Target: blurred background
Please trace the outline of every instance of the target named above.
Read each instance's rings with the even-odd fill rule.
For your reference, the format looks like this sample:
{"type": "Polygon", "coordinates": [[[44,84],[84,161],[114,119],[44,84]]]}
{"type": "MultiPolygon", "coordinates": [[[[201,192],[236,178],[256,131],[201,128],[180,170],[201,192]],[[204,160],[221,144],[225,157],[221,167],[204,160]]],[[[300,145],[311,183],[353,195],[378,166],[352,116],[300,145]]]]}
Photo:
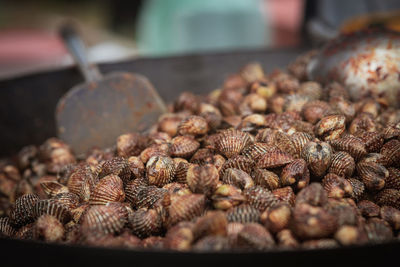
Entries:
{"type": "Polygon", "coordinates": [[[0,80],[29,73],[60,68],[73,64],[57,34],[58,27],[66,21],[73,22],[77,27],[88,47],[89,59],[96,63],[121,61],[138,57],[156,57],[200,53],[210,53],[240,50],[263,49],[278,49],[284,47],[311,47],[319,45],[332,38],[340,32],[351,32],[360,28],[382,26],[400,30],[400,1],[392,0],[245,0],[135,0],[130,1],[118,0],[84,0],[80,1],[62,0],[43,0],[39,1],[17,0],[0,0],[0,80]]]}

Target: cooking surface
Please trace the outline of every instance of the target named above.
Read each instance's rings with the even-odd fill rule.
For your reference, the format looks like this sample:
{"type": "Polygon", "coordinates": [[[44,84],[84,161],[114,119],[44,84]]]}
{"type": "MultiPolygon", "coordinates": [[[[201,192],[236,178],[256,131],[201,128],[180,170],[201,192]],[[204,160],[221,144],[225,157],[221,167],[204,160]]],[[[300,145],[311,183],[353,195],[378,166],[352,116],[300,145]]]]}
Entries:
{"type": "MultiPolygon", "coordinates": [[[[267,73],[275,69],[284,67],[306,49],[290,49],[247,51],[228,53],[209,54],[159,58],[145,58],[122,62],[101,65],[100,69],[104,74],[115,70],[133,72],[145,75],[153,84],[163,99],[168,103],[172,101],[183,91],[191,91],[197,94],[204,94],[219,87],[228,75],[236,72],[247,63],[254,61],[260,62],[267,73]]],[[[59,70],[31,75],[4,81],[0,81],[0,135],[1,145],[0,156],[6,156],[16,152],[25,145],[42,143],[48,138],[56,135],[54,112],[57,101],[69,88],[83,81],[83,79],[75,68],[70,68],[59,70]]]]}

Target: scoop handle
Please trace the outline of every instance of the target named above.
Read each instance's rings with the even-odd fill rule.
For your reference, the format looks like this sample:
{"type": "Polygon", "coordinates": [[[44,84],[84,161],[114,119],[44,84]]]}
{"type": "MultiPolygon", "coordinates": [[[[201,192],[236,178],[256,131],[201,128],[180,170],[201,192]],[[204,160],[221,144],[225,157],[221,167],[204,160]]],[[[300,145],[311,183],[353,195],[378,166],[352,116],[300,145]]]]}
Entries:
{"type": "Polygon", "coordinates": [[[87,55],[85,46],[82,40],[73,26],[69,24],[64,24],[59,30],[59,34],[69,52],[74,59],[84,77],[87,82],[93,82],[101,79],[102,77],[97,65],[89,63],[87,55]]]}

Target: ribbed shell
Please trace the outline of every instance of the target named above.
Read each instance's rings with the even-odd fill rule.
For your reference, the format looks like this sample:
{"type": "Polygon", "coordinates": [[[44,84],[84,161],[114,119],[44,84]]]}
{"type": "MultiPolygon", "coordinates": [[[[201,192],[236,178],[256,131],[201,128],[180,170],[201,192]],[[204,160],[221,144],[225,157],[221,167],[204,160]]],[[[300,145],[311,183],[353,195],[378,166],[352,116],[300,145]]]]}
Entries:
{"type": "Polygon", "coordinates": [[[126,201],[131,202],[129,203],[135,204],[138,198],[140,191],[147,187],[147,181],[143,178],[137,178],[137,179],[129,181],[125,186],[124,190],[125,194],[125,197],[126,201]]]}
{"type": "Polygon", "coordinates": [[[263,155],[268,152],[272,150],[275,150],[275,147],[269,144],[265,143],[256,142],[248,146],[242,151],[242,155],[254,161],[256,161],[263,155]]]}
{"type": "Polygon", "coordinates": [[[351,177],[355,168],[355,162],[352,156],[346,152],[342,151],[340,151],[333,154],[330,167],[329,166],[328,172],[333,173],[339,176],[346,177],[351,177]]]}
{"type": "Polygon", "coordinates": [[[0,218],[0,236],[10,237],[14,236],[15,232],[16,232],[14,228],[12,226],[9,218],[7,217],[2,217],[4,218],[0,218]]]}
{"type": "Polygon", "coordinates": [[[289,205],[294,206],[296,197],[292,188],[288,186],[286,187],[285,187],[273,190],[272,192],[276,198],[280,201],[287,202],[289,205]]]}
{"type": "Polygon", "coordinates": [[[329,173],[322,179],[322,184],[324,188],[327,192],[328,193],[328,197],[337,198],[342,198],[346,196],[346,195],[351,196],[352,192],[352,187],[350,183],[345,179],[333,173],[329,173]]]}
{"type": "Polygon", "coordinates": [[[281,167],[293,161],[294,159],[290,154],[285,152],[278,149],[275,149],[277,150],[267,152],[262,156],[259,159],[255,165],[259,168],[274,168],[281,167]]]}
{"type": "Polygon", "coordinates": [[[250,205],[246,204],[242,204],[242,205],[237,206],[227,211],[226,215],[228,220],[228,222],[234,222],[243,223],[243,224],[255,222],[255,223],[260,221],[260,214],[259,210],[250,205]]]}
{"type": "Polygon", "coordinates": [[[82,215],[81,232],[84,236],[91,235],[98,236],[117,233],[122,229],[127,221],[127,211],[123,205],[119,203],[110,203],[106,205],[93,205],[82,215]]]}
{"type": "Polygon", "coordinates": [[[186,180],[188,168],[189,168],[190,164],[186,162],[179,162],[176,166],[175,170],[175,174],[176,182],[184,184],[186,184],[187,180],[186,180]]]}
{"type": "Polygon", "coordinates": [[[215,152],[210,149],[206,148],[200,148],[194,153],[190,160],[191,163],[196,164],[202,165],[205,164],[213,163],[213,159],[215,152]]]}
{"type": "Polygon", "coordinates": [[[245,196],[242,195],[242,191],[238,188],[232,185],[224,184],[220,186],[219,186],[211,198],[212,199],[214,208],[218,210],[226,210],[231,208],[232,207],[240,204],[246,200],[245,196]]]}
{"type": "Polygon", "coordinates": [[[278,200],[271,191],[260,186],[254,186],[254,187],[244,190],[243,193],[247,200],[247,203],[257,209],[261,212],[270,207],[278,203],[278,200]]]}
{"type": "Polygon", "coordinates": [[[99,166],[98,173],[98,178],[102,179],[103,178],[112,174],[115,175],[119,176],[120,179],[125,183],[127,183],[131,178],[131,173],[129,163],[127,159],[125,158],[119,157],[115,157],[105,161],[99,166]]]}
{"type": "Polygon", "coordinates": [[[327,203],[328,199],[327,193],[324,189],[320,183],[311,183],[311,184],[300,191],[296,196],[296,207],[298,204],[305,203],[314,206],[323,206],[327,203]]]}
{"type": "Polygon", "coordinates": [[[313,137],[311,134],[303,132],[296,132],[291,135],[291,139],[296,155],[296,157],[300,157],[301,156],[301,152],[303,148],[307,143],[313,139],[313,137]]]}
{"type": "Polygon", "coordinates": [[[218,171],[214,165],[208,164],[201,166],[193,164],[188,168],[187,175],[187,183],[190,189],[194,193],[200,193],[209,196],[214,192],[217,186],[219,179],[219,175],[218,171]]]}
{"type": "Polygon", "coordinates": [[[206,119],[200,116],[196,116],[192,115],[194,116],[189,116],[181,121],[178,127],[178,133],[181,135],[191,135],[195,136],[199,135],[203,135],[207,133],[209,129],[206,119]]]}
{"type": "Polygon", "coordinates": [[[388,205],[386,206],[391,206],[395,208],[400,209],[400,190],[392,189],[384,189],[378,193],[375,198],[376,199],[376,203],[381,206],[388,205]]]}
{"type": "Polygon", "coordinates": [[[386,139],[391,139],[391,138],[400,136],[400,123],[396,123],[398,124],[391,124],[387,126],[383,129],[383,137],[386,139]]]}
{"type": "Polygon", "coordinates": [[[394,189],[400,190],[400,171],[399,169],[390,167],[389,169],[388,167],[389,175],[385,181],[385,188],[394,189]]]}
{"type": "Polygon", "coordinates": [[[250,223],[245,225],[239,233],[237,237],[237,246],[242,249],[263,250],[271,249],[275,244],[273,237],[264,227],[259,224],[255,223],[250,223]]]}
{"type": "Polygon", "coordinates": [[[134,205],[137,209],[144,208],[152,208],[154,204],[161,199],[162,199],[167,192],[167,190],[162,188],[159,188],[155,186],[149,186],[144,188],[138,193],[135,204],[134,205]]]}
{"type": "Polygon", "coordinates": [[[35,194],[26,194],[16,199],[14,207],[11,212],[10,216],[12,224],[13,224],[19,227],[27,224],[34,221],[33,212],[33,208],[36,202],[39,201],[39,197],[35,194]]]}
{"type": "Polygon", "coordinates": [[[228,222],[224,212],[220,211],[209,211],[203,216],[198,219],[195,224],[193,228],[193,232],[195,240],[196,239],[209,235],[215,235],[226,236],[227,232],[227,228],[228,222]]]}
{"type": "Polygon", "coordinates": [[[160,230],[161,230],[162,224],[161,218],[154,208],[149,210],[145,209],[140,209],[135,212],[129,217],[129,224],[134,234],[141,238],[147,237],[153,235],[159,234],[160,230]]]}
{"type": "Polygon", "coordinates": [[[380,217],[391,225],[394,230],[399,230],[400,228],[400,210],[397,209],[389,206],[382,206],[380,210],[380,217]]]}
{"type": "Polygon", "coordinates": [[[146,165],[147,176],[149,184],[161,187],[166,184],[170,183],[174,179],[175,173],[175,164],[173,160],[169,157],[159,156],[154,156],[149,159],[146,165]]]}
{"type": "Polygon", "coordinates": [[[338,151],[344,151],[348,153],[357,161],[363,157],[367,154],[367,151],[364,142],[359,138],[352,136],[347,136],[335,140],[331,140],[330,143],[333,148],[338,151]]]}
{"type": "Polygon", "coordinates": [[[293,185],[297,183],[296,189],[301,189],[308,185],[310,180],[310,173],[307,167],[307,162],[303,159],[296,159],[284,167],[281,173],[281,182],[283,186],[293,185]]]}
{"type": "Polygon", "coordinates": [[[110,202],[123,202],[125,198],[125,194],[123,188],[123,183],[121,179],[116,175],[111,174],[101,179],[97,184],[93,190],[90,196],[89,203],[92,205],[104,205],[110,202]]]}
{"type": "Polygon", "coordinates": [[[222,181],[227,184],[233,185],[242,189],[252,187],[254,184],[253,180],[248,173],[245,172],[241,170],[233,168],[230,168],[225,170],[224,174],[222,177],[222,181]]]}
{"type": "Polygon", "coordinates": [[[68,187],[65,186],[55,181],[43,181],[45,182],[41,182],[40,185],[48,197],[51,198],[58,194],[62,193],[66,193],[69,192],[68,187]]]}
{"type": "Polygon", "coordinates": [[[172,197],[171,202],[169,209],[169,214],[168,225],[171,226],[181,221],[188,221],[196,217],[201,215],[204,211],[205,207],[205,196],[200,194],[186,194],[188,195],[176,196],[172,197]]]}
{"type": "Polygon", "coordinates": [[[193,138],[194,137],[186,136],[177,136],[171,140],[171,145],[170,150],[171,156],[177,157],[188,158],[193,155],[200,146],[200,143],[193,138]]]}
{"type": "Polygon", "coordinates": [[[350,178],[346,180],[351,184],[352,188],[352,191],[351,198],[357,201],[363,197],[365,191],[365,187],[364,183],[357,179],[353,178],[350,178]]]}
{"type": "Polygon", "coordinates": [[[237,156],[236,156],[227,160],[222,166],[220,172],[220,176],[223,177],[225,170],[229,169],[230,168],[234,168],[239,169],[249,174],[252,170],[254,166],[255,162],[251,160],[244,156],[240,155],[239,155],[237,156]]]}
{"type": "Polygon", "coordinates": [[[90,194],[90,189],[92,189],[95,185],[97,181],[96,180],[94,175],[91,170],[90,165],[86,164],[84,165],[82,164],[77,167],[71,174],[67,182],[67,186],[70,192],[71,192],[78,195],[82,200],[87,201],[89,200],[90,194]]]}
{"type": "Polygon", "coordinates": [[[356,168],[359,175],[362,181],[365,185],[367,189],[375,191],[380,190],[385,186],[385,179],[389,176],[389,172],[388,171],[383,165],[373,162],[371,162],[367,160],[362,160],[357,164],[356,168]]]}
{"type": "Polygon", "coordinates": [[[380,151],[380,153],[384,156],[385,160],[385,165],[388,166],[399,165],[400,157],[400,141],[395,139],[389,141],[383,145],[380,151]]]}
{"type": "Polygon", "coordinates": [[[215,143],[216,148],[218,152],[224,155],[229,158],[233,157],[240,154],[242,150],[252,143],[251,137],[247,133],[231,128],[232,129],[225,130],[219,133],[219,135],[215,143]]]}
{"type": "Polygon", "coordinates": [[[79,205],[79,198],[76,194],[69,192],[65,193],[60,193],[53,197],[53,199],[62,204],[66,206],[69,210],[74,209],[79,205]]]}
{"type": "Polygon", "coordinates": [[[280,131],[276,131],[275,133],[274,144],[277,147],[281,150],[295,157],[296,155],[296,149],[292,141],[291,136],[285,133],[280,131]]]}
{"type": "MultiPolygon", "coordinates": [[[[273,172],[263,169],[255,168],[252,173],[252,177],[254,178],[254,182],[255,184],[263,187],[268,189],[269,190],[273,190],[280,187],[281,186],[281,182],[279,176],[273,172]]],[[[250,187],[245,187],[248,188],[250,187]]]]}
{"type": "Polygon", "coordinates": [[[183,222],[169,229],[165,236],[164,243],[165,248],[173,250],[181,251],[185,251],[190,250],[192,243],[194,239],[192,229],[193,225],[191,223],[183,222]]]}
{"type": "Polygon", "coordinates": [[[302,110],[302,114],[306,121],[307,121],[313,124],[317,123],[320,119],[324,117],[331,109],[330,105],[327,102],[323,101],[316,100],[307,103],[303,106],[302,110]]]}
{"type": "Polygon", "coordinates": [[[377,152],[379,152],[384,142],[384,139],[382,134],[378,132],[370,132],[364,131],[357,135],[357,137],[358,137],[364,142],[366,149],[368,153],[377,152]]]}
{"type": "Polygon", "coordinates": [[[53,199],[46,199],[44,200],[40,200],[36,202],[33,208],[33,214],[34,218],[39,218],[41,215],[46,214],[51,215],[57,218],[60,222],[64,223],[68,222],[71,218],[71,215],[68,209],[68,207],[53,199]]]}
{"type": "Polygon", "coordinates": [[[264,226],[270,231],[273,233],[277,233],[282,230],[286,228],[288,228],[291,217],[292,211],[292,209],[288,203],[283,203],[283,202],[266,209],[261,215],[261,221],[264,226]]]}
{"type": "Polygon", "coordinates": [[[329,167],[331,163],[331,158],[333,153],[331,146],[327,143],[323,142],[319,143],[313,142],[308,142],[306,146],[302,149],[302,157],[307,163],[310,170],[313,175],[319,178],[323,177],[329,167]]]}
{"type": "Polygon", "coordinates": [[[330,115],[322,118],[315,126],[315,131],[316,135],[323,139],[325,141],[338,139],[345,130],[345,116],[341,115],[330,115]]]}

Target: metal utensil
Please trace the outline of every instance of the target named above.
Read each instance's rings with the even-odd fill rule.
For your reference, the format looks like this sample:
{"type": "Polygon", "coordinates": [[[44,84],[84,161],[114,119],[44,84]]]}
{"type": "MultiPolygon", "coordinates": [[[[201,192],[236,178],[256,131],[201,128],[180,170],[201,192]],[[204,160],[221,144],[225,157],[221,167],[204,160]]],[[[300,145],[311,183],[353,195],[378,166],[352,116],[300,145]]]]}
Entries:
{"type": "Polygon", "coordinates": [[[307,71],[309,78],[323,83],[327,83],[334,80],[340,82],[348,88],[351,97],[356,100],[366,96],[378,97],[387,100],[388,104],[399,107],[400,95],[400,33],[392,31],[379,29],[373,30],[366,30],[346,35],[342,35],[326,44],[316,56],[312,59],[307,67],[307,71]]]}
{"type": "Polygon", "coordinates": [[[75,86],[59,100],[55,113],[58,133],[59,137],[71,145],[75,153],[82,153],[93,147],[105,148],[114,144],[117,137],[121,134],[134,131],[143,131],[155,123],[160,115],[166,111],[165,104],[149,81],[143,76],[136,74],[120,72],[108,74],[103,77],[95,64],[89,64],[86,54],[84,44],[72,27],[67,25],[61,28],[60,34],[66,46],[73,57],[85,79],[85,83],[75,86]]]}

